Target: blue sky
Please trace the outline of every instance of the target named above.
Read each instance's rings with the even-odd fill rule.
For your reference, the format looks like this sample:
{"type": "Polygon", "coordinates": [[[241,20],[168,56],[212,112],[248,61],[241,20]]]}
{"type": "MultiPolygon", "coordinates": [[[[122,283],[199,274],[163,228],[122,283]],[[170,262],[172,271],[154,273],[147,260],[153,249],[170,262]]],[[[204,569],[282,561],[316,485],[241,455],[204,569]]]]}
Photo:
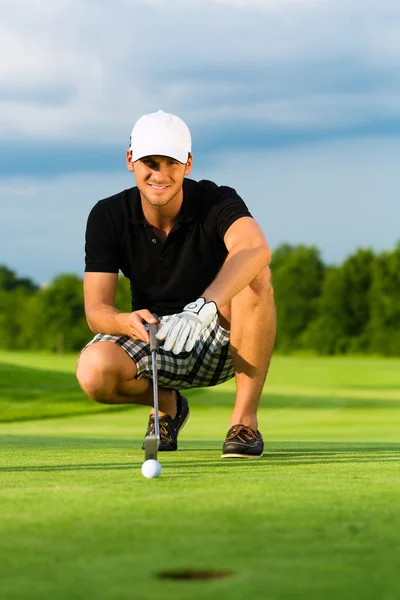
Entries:
{"type": "Polygon", "coordinates": [[[207,178],[236,188],[260,223],[272,248],[283,242],[318,245],[325,263],[339,263],[357,248],[392,249],[400,236],[400,35],[400,5],[397,1],[337,0],[116,0],[112,3],[101,0],[0,0],[0,206],[0,262],[41,284],[61,272],[83,273],[85,222],[91,207],[100,199],[135,184],[125,169],[124,155],[133,123],[143,114],[160,109],[180,115],[192,130],[194,160],[193,179],[207,178]]]}

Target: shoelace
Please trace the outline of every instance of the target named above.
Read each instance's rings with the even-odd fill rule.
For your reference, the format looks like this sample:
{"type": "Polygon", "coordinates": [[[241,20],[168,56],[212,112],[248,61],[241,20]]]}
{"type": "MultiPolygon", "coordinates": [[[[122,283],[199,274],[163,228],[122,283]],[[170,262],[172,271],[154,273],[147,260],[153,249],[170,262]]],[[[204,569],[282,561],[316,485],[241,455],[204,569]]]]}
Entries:
{"type": "MultiPolygon", "coordinates": [[[[168,431],[166,424],[161,421],[159,421],[160,435],[160,437],[168,437],[169,434],[168,431]]],[[[155,433],[155,427],[154,420],[151,421],[150,430],[150,435],[154,435],[155,433]]]]}
{"type": "Polygon", "coordinates": [[[250,428],[244,425],[236,425],[232,430],[227,437],[227,441],[237,437],[244,443],[248,440],[255,440],[257,437],[256,433],[250,428]]]}

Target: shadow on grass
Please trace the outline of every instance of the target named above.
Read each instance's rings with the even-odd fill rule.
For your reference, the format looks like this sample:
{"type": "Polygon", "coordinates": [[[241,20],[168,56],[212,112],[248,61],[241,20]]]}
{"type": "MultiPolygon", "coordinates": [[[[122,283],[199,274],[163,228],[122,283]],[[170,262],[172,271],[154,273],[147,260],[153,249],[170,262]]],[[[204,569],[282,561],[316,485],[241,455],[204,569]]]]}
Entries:
{"type": "MultiPolygon", "coordinates": [[[[111,411],[133,410],[135,405],[114,406],[97,404],[88,399],[80,389],[74,373],[59,372],[0,363],[0,422],[10,422],[62,417],[111,411]]],[[[307,408],[329,409],[364,408],[400,408],[400,398],[391,400],[379,398],[379,388],[374,387],[376,398],[352,398],[334,395],[330,397],[322,396],[305,397],[296,395],[295,390],[292,395],[266,393],[263,398],[263,403],[270,408],[292,408],[296,409],[307,408]]],[[[215,388],[189,390],[185,392],[192,406],[227,406],[232,407],[234,391],[219,387],[215,388]]],[[[338,390],[333,390],[333,394],[337,394],[338,390]]]]}
{"type": "Polygon", "coordinates": [[[74,416],[111,411],[132,410],[136,406],[128,405],[113,406],[97,404],[86,397],[79,386],[75,374],[24,367],[0,363],[0,422],[5,423],[74,416]]]}
{"type": "Polygon", "coordinates": [[[143,440],[114,438],[110,437],[99,438],[83,436],[52,436],[17,434],[0,435],[0,446],[3,451],[14,449],[32,451],[37,452],[42,451],[47,452],[51,449],[59,451],[61,450],[65,451],[88,450],[124,449],[132,451],[132,449],[139,449],[143,440]]]}
{"type": "MultiPolygon", "coordinates": [[[[212,459],[204,461],[200,460],[186,461],[174,461],[173,466],[183,466],[191,464],[203,467],[208,466],[224,466],[228,468],[239,469],[248,464],[260,469],[267,466],[290,465],[306,465],[336,463],[354,463],[400,461],[400,444],[387,443],[379,444],[346,444],[336,443],[320,445],[316,443],[311,445],[291,443],[291,447],[287,448],[282,444],[277,448],[275,443],[265,444],[264,455],[258,459],[212,459]]],[[[200,453],[209,452],[216,453],[215,449],[202,449],[200,453]]]]}
{"type": "MultiPolygon", "coordinates": [[[[319,444],[291,443],[289,448],[284,444],[271,443],[266,445],[264,456],[259,459],[220,459],[220,448],[184,449],[186,460],[175,460],[175,454],[172,461],[166,464],[165,468],[169,470],[168,477],[181,477],[183,471],[185,476],[199,476],[205,473],[209,467],[211,472],[232,470],[236,471],[271,471],[271,468],[282,466],[294,466],[355,463],[400,462],[400,444],[342,444],[338,443],[326,444],[319,444]],[[204,459],[204,453],[210,453],[210,458],[204,459]],[[182,469],[181,473],[173,473],[176,468],[182,469]]],[[[131,458],[124,461],[93,463],[45,465],[20,465],[0,467],[0,472],[7,473],[32,472],[87,471],[138,470],[143,460],[143,452],[130,444],[123,444],[119,441],[118,448],[131,451],[131,458]]],[[[103,450],[110,447],[116,449],[109,439],[104,446],[102,442],[98,444],[89,442],[84,448],[96,449],[100,445],[103,450]]],[[[73,451],[78,449],[76,445],[70,446],[71,439],[67,438],[64,442],[64,449],[73,451]]],[[[166,456],[163,452],[159,457],[161,464],[166,456]]]]}
{"type": "MultiPolygon", "coordinates": [[[[322,396],[308,396],[299,395],[273,394],[266,391],[262,398],[262,405],[267,408],[296,409],[348,409],[400,408],[400,399],[383,399],[379,398],[379,393],[377,389],[377,398],[351,398],[344,396],[334,396],[330,397],[322,396]]],[[[218,391],[213,394],[212,389],[208,389],[202,392],[202,396],[197,396],[191,397],[190,393],[187,394],[191,406],[233,406],[234,394],[231,392],[218,391]]],[[[331,390],[333,394],[337,394],[338,391],[331,390]]]]}

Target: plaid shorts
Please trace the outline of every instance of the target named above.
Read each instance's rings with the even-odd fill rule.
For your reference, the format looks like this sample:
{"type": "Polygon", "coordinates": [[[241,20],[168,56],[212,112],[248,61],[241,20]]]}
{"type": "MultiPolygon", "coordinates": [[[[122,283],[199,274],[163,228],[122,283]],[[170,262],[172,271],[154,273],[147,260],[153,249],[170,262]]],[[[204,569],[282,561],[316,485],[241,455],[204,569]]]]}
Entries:
{"type": "MultiPolygon", "coordinates": [[[[179,389],[179,390],[201,387],[211,387],[231,379],[234,375],[234,370],[229,343],[230,335],[228,331],[220,326],[216,317],[211,324],[204,330],[191,352],[182,352],[178,355],[174,355],[172,351],[164,351],[161,341],[157,353],[157,367],[158,383],[161,387],[179,389]]],[[[131,357],[137,368],[136,378],[144,377],[152,380],[152,363],[149,345],[144,342],[134,340],[127,336],[115,336],[101,333],[96,335],[86,347],[94,343],[105,341],[116,343],[131,357]]]]}

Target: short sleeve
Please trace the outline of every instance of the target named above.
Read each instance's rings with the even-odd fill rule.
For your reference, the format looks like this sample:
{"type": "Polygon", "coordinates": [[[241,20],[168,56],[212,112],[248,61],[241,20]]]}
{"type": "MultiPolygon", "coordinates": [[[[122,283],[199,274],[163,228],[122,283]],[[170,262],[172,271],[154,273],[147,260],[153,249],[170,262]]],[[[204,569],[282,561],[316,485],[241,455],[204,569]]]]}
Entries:
{"type": "Polygon", "coordinates": [[[243,217],[252,217],[245,203],[233,188],[225,186],[218,187],[218,193],[213,201],[206,220],[206,227],[213,236],[223,239],[230,226],[237,220],[243,217]]]}
{"type": "Polygon", "coordinates": [[[90,212],[87,223],[85,241],[85,272],[94,272],[119,273],[119,253],[116,233],[113,229],[111,220],[108,214],[104,202],[98,202],[90,212]]]}

